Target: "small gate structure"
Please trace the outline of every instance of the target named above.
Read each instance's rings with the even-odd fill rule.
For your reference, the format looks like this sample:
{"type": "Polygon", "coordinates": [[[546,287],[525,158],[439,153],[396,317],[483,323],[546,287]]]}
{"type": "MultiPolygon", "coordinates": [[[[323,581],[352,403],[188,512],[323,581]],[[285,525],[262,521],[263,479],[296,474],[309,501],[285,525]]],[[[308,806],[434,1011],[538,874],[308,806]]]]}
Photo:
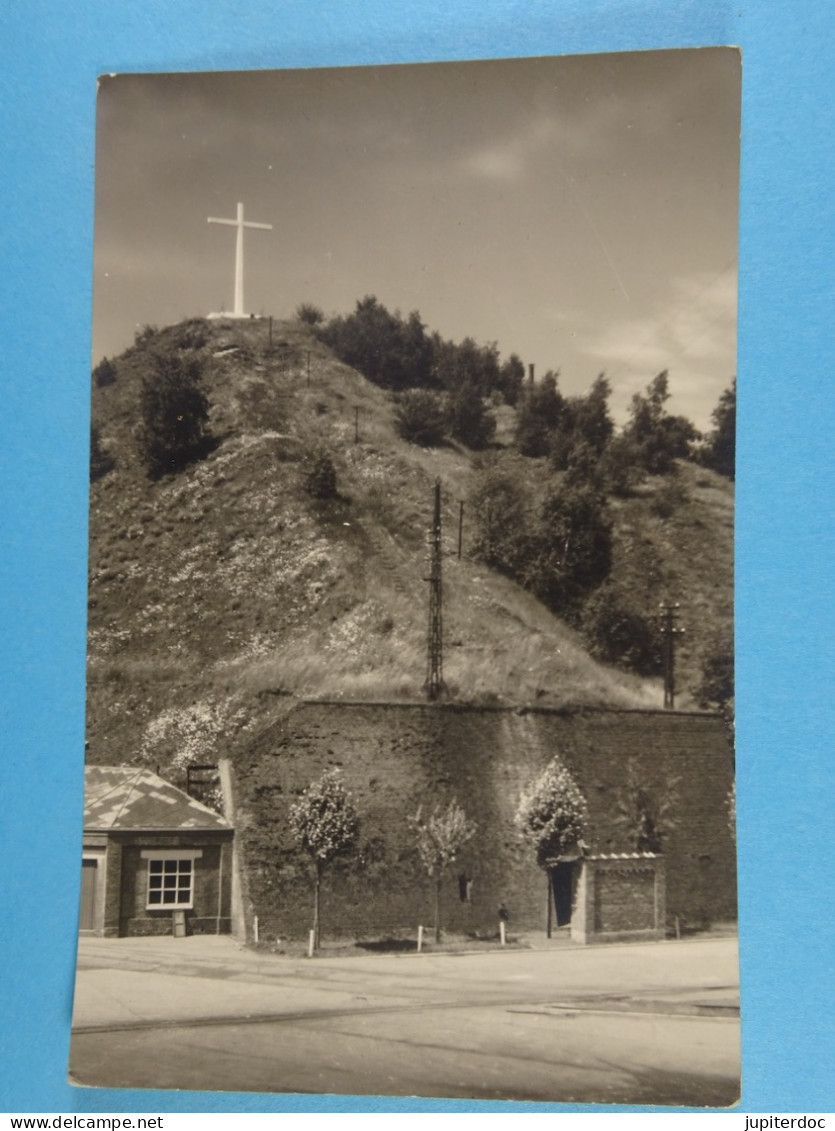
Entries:
{"type": "Polygon", "coordinates": [[[636,940],[659,940],[666,935],[666,878],[664,857],[658,854],[637,853],[632,854],[585,856],[579,861],[574,905],[571,921],[571,939],[580,943],[636,940]]]}

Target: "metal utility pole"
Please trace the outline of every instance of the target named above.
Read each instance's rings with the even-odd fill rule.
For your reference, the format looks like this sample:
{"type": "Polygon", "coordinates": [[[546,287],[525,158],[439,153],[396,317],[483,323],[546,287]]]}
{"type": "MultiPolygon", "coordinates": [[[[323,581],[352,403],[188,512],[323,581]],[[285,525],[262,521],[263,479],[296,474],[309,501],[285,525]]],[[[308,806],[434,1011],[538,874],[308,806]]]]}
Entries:
{"type": "Polygon", "coordinates": [[[684,633],[684,629],[677,626],[676,622],[678,615],[679,604],[663,604],[659,605],[660,611],[659,617],[661,625],[663,659],[664,667],[664,709],[673,709],[675,696],[675,638],[684,633]]]}
{"type": "Polygon", "coordinates": [[[425,687],[428,698],[434,700],[440,697],[445,689],[443,677],[442,602],[442,577],[441,572],[442,550],[441,527],[441,483],[438,477],[434,487],[434,506],[433,521],[429,537],[430,561],[430,576],[425,579],[429,584],[429,604],[427,658],[427,673],[425,687]]]}

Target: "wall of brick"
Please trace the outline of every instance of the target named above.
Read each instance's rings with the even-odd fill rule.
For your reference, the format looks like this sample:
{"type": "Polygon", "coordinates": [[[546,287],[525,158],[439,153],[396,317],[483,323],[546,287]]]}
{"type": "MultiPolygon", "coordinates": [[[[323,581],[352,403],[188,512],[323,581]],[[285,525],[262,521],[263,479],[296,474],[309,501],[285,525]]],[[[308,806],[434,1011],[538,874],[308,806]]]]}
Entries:
{"type": "Polygon", "coordinates": [[[664,857],[648,854],[624,855],[584,858],[577,866],[578,880],[571,926],[571,937],[580,942],[610,941],[632,938],[663,938],[665,926],[666,887],[665,882],[666,861],[664,857]]]}
{"type": "Polygon", "coordinates": [[[668,797],[675,820],[664,845],[667,868],[667,918],[693,924],[735,918],[735,852],[727,821],[726,799],[733,779],[733,759],[723,720],[711,714],[655,711],[561,711],[472,708],[450,705],[300,703],[236,755],[237,827],[245,849],[248,916],[258,915],[262,937],[304,937],[311,924],[310,863],[294,844],[287,826],[288,809],[305,787],[328,767],[339,767],[362,818],[361,850],[353,858],[335,863],[325,875],[322,893],[322,933],[373,938],[431,923],[432,885],[421,868],[406,819],[422,805],[425,812],[455,796],[478,825],[478,832],[444,882],[441,919],[449,930],[491,934],[497,931],[496,908],[504,901],[514,927],[536,928],[544,926],[546,882],[528,847],[519,841],[512,822],[520,794],[556,754],[568,765],[588,799],[591,820],[590,849],[598,854],[634,851],[635,847],[617,816],[632,765],[647,792],[668,797]],[[470,903],[459,899],[459,873],[472,879],[470,903]]]}
{"type": "Polygon", "coordinates": [[[118,887],[119,903],[117,932],[120,937],[172,934],[172,913],[170,909],[150,909],[146,908],[148,861],[142,855],[142,850],[175,849],[199,849],[202,855],[194,860],[194,891],[193,908],[186,911],[188,933],[229,933],[231,929],[231,898],[232,842],[229,834],[195,833],[179,833],[165,834],[124,832],[119,834],[111,834],[108,865],[108,872],[115,871],[113,864],[114,856],[117,851],[121,859],[118,887]]]}

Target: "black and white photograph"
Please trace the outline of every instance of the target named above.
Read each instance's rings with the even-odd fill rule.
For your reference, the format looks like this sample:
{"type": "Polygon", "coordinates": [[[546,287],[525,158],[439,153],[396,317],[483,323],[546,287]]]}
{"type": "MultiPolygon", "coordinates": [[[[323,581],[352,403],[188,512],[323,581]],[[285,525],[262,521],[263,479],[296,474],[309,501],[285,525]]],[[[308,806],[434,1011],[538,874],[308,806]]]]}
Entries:
{"type": "Polygon", "coordinates": [[[734,740],[734,514],[741,53],[732,47],[605,54],[314,69],[101,75],[97,92],[86,737],[78,950],[68,1078],[91,1087],[731,1108],[741,1095],[734,740]]]}

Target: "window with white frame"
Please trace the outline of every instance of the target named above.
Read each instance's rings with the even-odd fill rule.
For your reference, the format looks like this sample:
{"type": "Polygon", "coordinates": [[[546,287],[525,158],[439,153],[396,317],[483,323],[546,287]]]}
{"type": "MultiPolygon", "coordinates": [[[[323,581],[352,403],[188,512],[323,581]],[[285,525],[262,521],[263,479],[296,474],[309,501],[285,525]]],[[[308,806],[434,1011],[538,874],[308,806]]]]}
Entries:
{"type": "Polygon", "coordinates": [[[189,909],[193,907],[194,889],[195,859],[203,854],[199,851],[171,852],[157,851],[159,852],[142,852],[148,863],[146,909],[162,909],[166,910],[189,909]]]}

